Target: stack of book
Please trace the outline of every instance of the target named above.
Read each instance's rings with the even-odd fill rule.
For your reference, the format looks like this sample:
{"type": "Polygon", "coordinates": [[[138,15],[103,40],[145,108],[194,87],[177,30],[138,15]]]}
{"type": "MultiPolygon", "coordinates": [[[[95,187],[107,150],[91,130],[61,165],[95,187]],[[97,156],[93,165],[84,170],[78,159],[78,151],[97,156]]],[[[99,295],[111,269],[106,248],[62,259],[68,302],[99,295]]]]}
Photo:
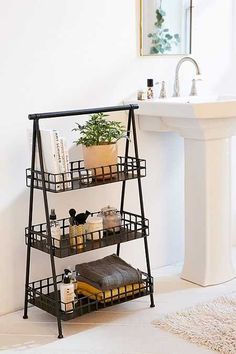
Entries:
{"type": "MultiPolygon", "coordinates": [[[[44,171],[48,174],[45,178],[46,182],[53,182],[46,186],[56,191],[68,189],[71,189],[71,181],[69,158],[68,150],[66,141],[64,137],[60,136],[57,130],[44,129],[40,130],[41,136],[42,147],[44,167],[44,171]]],[[[36,151],[35,170],[39,171],[41,170],[39,161],[38,146],[36,146],[36,151]]],[[[33,131],[29,132],[30,144],[32,147],[32,132],[33,131]]]]}

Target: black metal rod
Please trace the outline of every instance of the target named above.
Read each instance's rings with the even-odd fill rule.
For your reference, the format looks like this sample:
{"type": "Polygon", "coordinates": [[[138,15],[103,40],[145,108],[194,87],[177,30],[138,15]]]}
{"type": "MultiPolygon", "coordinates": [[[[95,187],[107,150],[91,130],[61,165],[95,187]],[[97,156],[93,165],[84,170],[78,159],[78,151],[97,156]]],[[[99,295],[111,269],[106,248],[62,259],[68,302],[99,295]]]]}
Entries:
{"type": "MultiPolygon", "coordinates": [[[[129,150],[130,139],[131,127],[131,109],[129,109],[128,119],[127,128],[127,137],[125,149],[125,156],[124,163],[126,167],[127,161],[129,150]]],[[[122,183],[121,198],[120,207],[120,211],[123,212],[124,205],[124,201],[126,185],[126,181],[125,179],[122,183]]],[[[116,253],[118,257],[120,253],[120,242],[117,246],[117,251],[116,253]]]]}
{"type": "MultiPolygon", "coordinates": [[[[134,148],[135,156],[137,160],[138,172],[137,170],[138,180],[138,187],[139,193],[140,207],[142,219],[143,227],[144,239],[144,243],[146,259],[147,270],[149,278],[151,278],[151,270],[150,263],[148,246],[146,230],[145,229],[145,220],[144,222],[145,216],[143,198],[142,188],[140,170],[139,157],[137,140],[136,129],[135,118],[134,111],[135,110],[131,109],[131,116],[133,132],[133,136],[134,148]]],[[[153,294],[152,290],[150,296],[150,300],[151,302],[150,307],[155,307],[153,294]]]]}
{"type": "Polygon", "coordinates": [[[35,164],[36,142],[36,125],[34,120],[33,127],[32,145],[31,166],[31,176],[30,193],[29,206],[28,227],[28,237],[27,252],[26,267],[25,288],[24,314],[22,318],[27,319],[28,317],[28,295],[29,277],[30,269],[31,247],[31,237],[32,221],[33,213],[34,181],[34,176],[35,164]]]}
{"type": "Polygon", "coordinates": [[[53,112],[43,113],[39,113],[31,114],[28,116],[29,120],[51,118],[55,118],[69,116],[73,116],[91,114],[104,112],[123,111],[131,109],[137,109],[140,107],[136,104],[129,104],[131,105],[126,105],[114,106],[97,108],[85,109],[77,110],[63,111],[53,112]]]}
{"type": "Polygon", "coordinates": [[[58,328],[58,338],[63,338],[61,322],[59,304],[59,300],[57,286],[56,272],[55,268],[55,264],[52,245],[52,240],[50,224],[49,210],[48,203],[44,171],[43,154],[41,136],[39,126],[39,120],[37,119],[35,120],[36,124],[36,133],[38,145],[39,158],[41,175],[42,177],[42,185],[44,204],[47,229],[48,238],[50,254],[51,267],[52,271],[53,282],[55,299],[56,309],[56,313],[58,328]]]}

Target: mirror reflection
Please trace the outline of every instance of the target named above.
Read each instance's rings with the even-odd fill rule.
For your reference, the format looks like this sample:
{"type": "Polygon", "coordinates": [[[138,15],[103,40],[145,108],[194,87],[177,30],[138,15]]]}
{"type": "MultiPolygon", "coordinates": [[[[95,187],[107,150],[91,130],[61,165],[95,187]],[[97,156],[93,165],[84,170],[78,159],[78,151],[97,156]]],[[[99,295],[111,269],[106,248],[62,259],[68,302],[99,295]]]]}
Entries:
{"type": "Polygon", "coordinates": [[[164,55],[171,54],[176,55],[180,54],[185,55],[191,53],[191,35],[192,13],[192,0],[140,0],[140,23],[141,35],[140,33],[141,44],[140,48],[141,55],[164,55]]]}

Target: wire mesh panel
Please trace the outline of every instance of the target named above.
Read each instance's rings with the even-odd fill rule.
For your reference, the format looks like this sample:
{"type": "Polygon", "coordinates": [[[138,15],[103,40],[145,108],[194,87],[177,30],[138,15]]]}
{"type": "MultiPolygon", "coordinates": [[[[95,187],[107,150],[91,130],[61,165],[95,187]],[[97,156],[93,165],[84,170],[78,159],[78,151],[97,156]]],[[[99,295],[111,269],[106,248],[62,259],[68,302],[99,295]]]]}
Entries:
{"type": "MultiPolygon", "coordinates": [[[[96,294],[87,295],[83,295],[82,290],[75,286],[75,296],[74,300],[68,303],[61,302],[60,291],[58,290],[60,314],[61,319],[65,321],[99,309],[107,307],[141,297],[153,293],[153,278],[148,276],[148,274],[142,272],[142,279],[140,283],[126,285],[120,290],[119,288],[110,290],[105,292],[102,291],[96,294]]],[[[30,283],[27,291],[28,295],[28,302],[53,315],[56,316],[56,304],[53,281],[52,277],[30,283]]],[[[63,281],[63,275],[58,275],[56,278],[58,289],[63,281]]]]}
{"type": "MultiPolygon", "coordinates": [[[[137,239],[149,234],[149,223],[147,219],[133,213],[123,211],[121,214],[121,225],[118,232],[117,227],[109,228],[109,230],[105,229],[98,230],[94,232],[85,232],[79,235],[73,236],[69,233],[70,226],[68,218],[59,220],[61,235],[59,240],[53,237],[52,238],[52,244],[54,256],[61,258],[113,245],[126,242],[137,239]]],[[[46,223],[33,225],[31,231],[27,227],[25,230],[25,237],[26,243],[27,245],[30,239],[31,246],[44,252],[50,253],[50,243],[46,223]]],[[[98,212],[90,214],[94,216],[98,215],[98,212]]]]}
{"type": "MultiPolygon", "coordinates": [[[[104,184],[122,181],[146,176],[146,161],[142,159],[137,159],[133,157],[118,157],[119,162],[117,164],[88,169],[85,169],[83,160],[75,161],[70,163],[70,172],[56,174],[44,172],[45,183],[46,185],[46,190],[54,193],[85,188],[96,186],[104,184]]],[[[30,188],[32,173],[33,177],[34,188],[42,189],[42,172],[35,170],[31,171],[29,167],[26,171],[26,185],[30,188]]]]}

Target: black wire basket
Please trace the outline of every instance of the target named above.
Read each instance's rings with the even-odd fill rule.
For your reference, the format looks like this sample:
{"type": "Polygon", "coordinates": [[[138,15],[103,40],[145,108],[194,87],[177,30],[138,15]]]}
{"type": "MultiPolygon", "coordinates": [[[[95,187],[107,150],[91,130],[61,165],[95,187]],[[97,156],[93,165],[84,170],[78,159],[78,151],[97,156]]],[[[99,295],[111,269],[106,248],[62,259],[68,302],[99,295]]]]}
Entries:
{"type": "MultiPolygon", "coordinates": [[[[69,233],[69,218],[58,220],[61,231],[61,238],[58,240],[52,237],[52,245],[53,255],[59,258],[61,258],[113,245],[130,241],[144,237],[145,235],[149,235],[149,220],[136,214],[125,211],[121,212],[121,213],[121,225],[118,232],[116,227],[107,229],[103,229],[93,232],[88,233],[86,232],[78,236],[71,237],[69,233]]],[[[33,225],[30,232],[28,228],[25,229],[25,239],[26,245],[30,240],[31,247],[38,249],[46,253],[50,253],[50,242],[47,230],[47,226],[46,222],[41,224],[33,225]]],[[[90,214],[96,216],[98,212],[90,214]]]]}
{"type": "MultiPolygon", "coordinates": [[[[109,183],[117,182],[146,176],[146,161],[142,159],[137,159],[133,157],[120,157],[119,155],[117,164],[88,169],[84,169],[84,160],[75,161],[70,163],[70,172],[56,174],[44,172],[45,183],[46,185],[46,190],[55,193],[91,187],[109,183]]],[[[33,177],[34,188],[43,190],[42,183],[42,172],[37,170],[32,171],[29,167],[26,171],[26,186],[30,188],[32,173],[33,177]]]]}
{"type": "MultiPolygon", "coordinates": [[[[62,320],[66,321],[93,311],[111,306],[148,295],[153,293],[153,278],[148,276],[148,274],[142,272],[142,279],[140,283],[127,285],[123,286],[122,288],[114,289],[104,292],[102,291],[96,295],[84,296],[81,292],[79,288],[76,288],[74,301],[66,303],[63,303],[60,298],[60,291],[58,290],[58,294],[60,314],[62,320]]],[[[28,302],[37,307],[57,317],[56,308],[56,304],[53,280],[53,277],[46,278],[36,281],[30,283],[27,291],[28,295],[28,302]]],[[[58,289],[62,282],[63,278],[63,274],[55,276],[58,289]]]]}

